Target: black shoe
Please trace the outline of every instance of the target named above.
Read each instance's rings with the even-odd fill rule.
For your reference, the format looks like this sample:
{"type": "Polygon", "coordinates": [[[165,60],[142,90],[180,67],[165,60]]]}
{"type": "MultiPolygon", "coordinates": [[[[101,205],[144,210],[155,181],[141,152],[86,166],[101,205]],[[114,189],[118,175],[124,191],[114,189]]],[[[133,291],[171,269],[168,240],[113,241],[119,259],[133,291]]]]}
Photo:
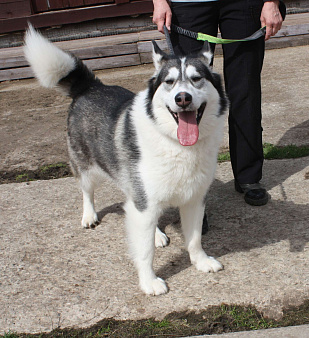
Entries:
{"type": "Polygon", "coordinates": [[[209,228],[207,217],[206,212],[204,215],[202,227],[202,235],[204,235],[208,232],[209,228]]]}
{"type": "Polygon", "coordinates": [[[247,184],[239,184],[235,179],[235,190],[239,192],[239,193],[243,193],[245,194],[244,199],[246,203],[255,206],[261,206],[267,204],[268,200],[269,200],[269,196],[267,192],[260,184],[261,183],[247,184]]]}

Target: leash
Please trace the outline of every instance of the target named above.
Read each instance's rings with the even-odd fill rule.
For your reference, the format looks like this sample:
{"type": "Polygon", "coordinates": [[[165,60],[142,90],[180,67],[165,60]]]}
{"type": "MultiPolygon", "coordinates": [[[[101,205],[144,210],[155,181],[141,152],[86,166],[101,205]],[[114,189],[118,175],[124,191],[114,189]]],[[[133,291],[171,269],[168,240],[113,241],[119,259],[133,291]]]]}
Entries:
{"type": "MultiPolygon", "coordinates": [[[[255,40],[265,35],[266,31],[266,26],[261,28],[250,36],[243,39],[227,39],[219,38],[206,34],[198,32],[198,33],[185,29],[182,28],[176,25],[172,24],[171,29],[179,34],[195,39],[199,41],[208,41],[209,43],[222,44],[226,44],[238,42],[245,42],[255,40]]],[[[170,35],[165,25],[164,26],[164,31],[166,39],[167,44],[171,54],[175,54],[174,53],[172,45],[170,38],[170,35]]]]}
{"type": "Polygon", "coordinates": [[[169,49],[171,55],[175,55],[171,41],[169,32],[166,26],[164,24],[164,32],[166,39],[167,45],[169,49]]]}

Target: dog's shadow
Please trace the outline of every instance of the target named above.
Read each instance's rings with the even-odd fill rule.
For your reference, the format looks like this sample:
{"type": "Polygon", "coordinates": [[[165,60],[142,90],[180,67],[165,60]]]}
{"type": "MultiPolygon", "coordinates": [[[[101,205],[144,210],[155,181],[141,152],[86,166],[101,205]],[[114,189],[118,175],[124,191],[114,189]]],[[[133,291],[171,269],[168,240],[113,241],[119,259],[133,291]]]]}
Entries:
{"type": "Polygon", "coordinates": [[[117,203],[115,203],[104,208],[97,213],[98,219],[98,224],[100,224],[105,216],[109,214],[117,214],[121,216],[124,215],[123,203],[121,202],[117,203]]]}
{"type": "MultiPolygon", "coordinates": [[[[202,239],[202,244],[207,254],[219,258],[225,255],[238,252],[245,252],[283,241],[289,241],[289,252],[302,252],[309,241],[308,220],[308,203],[298,204],[292,198],[298,194],[302,194],[302,186],[308,182],[309,176],[309,157],[296,160],[266,161],[264,167],[264,183],[268,190],[275,189],[280,192],[282,197],[271,200],[266,206],[258,207],[248,206],[243,199],[243,195],[235,192],[233,179],[227,182],[215,180],[210,189],[207,199],[206,209],[210,230],[202,239]],[[308,167],[307,171],[297,181],[299,192],[294,190],[291,196],[285,190],[284,181],[308,167]]],[[[165,279],[177,274],[191,266],[189,255],[184,249],[180,254],[172,257],[164,266],[159,268],[157,274],[165,279]]],[[[159,227],[163,232],[167,226],[171,225],[177,233],[181,233],[180,218],[178,208],[168,208],[159,220],[159,227]]],[[[125,215],[121,203],[116,203],[103,209],[98,213],[101,221],[108,213],[116,213],[120,215],[125,215]]],[[[287,139],[294,133],[298,126],[287,132],[287,139]]],[[[173,245],[173,238],[171,238],[171,245],[173,245]]],[[[304,124],[308,125],[309,120],[304,124]]]]}
{"type": "MultiPolygon", "coordinates": [[[[258,207],[249,206],[242,200],[244,195],[234,192],[234,180],[224,183],[215,179],[208,195],[207,211],[210,228],[209,235],[210,239],[205,236],[203,244],[209,254],[219,257],[232,252],[246,251],[282,241],[289,241],[289,252],[302,252],[309,241],[308,220],[309,211],[308,204],[308,195],[304,196],[303,186],[309,184],[309,156],[298,159],[286,160],[273,160],[265,161],[263,173],[263,183],[268,191],[273,190],[277,196],[276,200],[272,198],[266,206],[258,207]],[[290,182],[288,192],[284,182],[303,170],[303,174],[293,181],[293,186],[290,182]]],[[[292,144],[291,140],[298,140],[308,139],[309,121],[308,120],[288,130],[279,141],[278,145],[292,144]]]]}

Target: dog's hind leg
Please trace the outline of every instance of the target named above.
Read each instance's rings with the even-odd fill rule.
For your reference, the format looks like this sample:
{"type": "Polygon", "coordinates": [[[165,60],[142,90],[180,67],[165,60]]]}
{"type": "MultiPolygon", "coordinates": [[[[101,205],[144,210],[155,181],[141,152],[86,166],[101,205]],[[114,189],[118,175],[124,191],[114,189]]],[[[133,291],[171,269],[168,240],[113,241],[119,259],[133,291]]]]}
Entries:
{"type": "Polygon", "coordinates": [[[98,217],[94,207],[94,184],[90,176],[89,178],[89,173],[82,173],[81,176],[80,181],[80,185],[82,190],[83,196],[83,209],[82,226],[85,228],[91,228],[95,227],[98,223],[98,217]]]}
{"type": "Polygon", "coordinates": [[[180,207],[180,213],[183,232],[184,234],[186,247],[189,253],[191,262],[195,265],[198,270],[205,272],[216,272],[222,269],[223,267],[220,262],[219,262],[212,257],[207,255],[204,251],[201,244],[201,232],[205,206],[199,201],[195,201],[180,207]]]}
{"type": "Polygon", "coordinates": [[[126,225],[129,242],[129,249],[138,272],[140,288],[147,294],[159,295],[166,293],[168,289],[165,283],[162,279],[157,277],[153,269],[153,263],[155,247],[155,234],[159,213],[148,209],[141,211],[137,210],[133,201],[129,200],[125,205],[126,217],[126,225]]]}

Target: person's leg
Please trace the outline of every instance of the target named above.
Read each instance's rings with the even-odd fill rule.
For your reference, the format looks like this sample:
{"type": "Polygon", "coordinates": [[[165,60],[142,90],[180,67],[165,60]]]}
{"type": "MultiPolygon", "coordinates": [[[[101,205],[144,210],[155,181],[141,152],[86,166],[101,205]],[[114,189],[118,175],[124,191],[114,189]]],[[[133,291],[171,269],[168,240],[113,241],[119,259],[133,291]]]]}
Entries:
{"type": "MultiPolygon", "coordinates": [[[[268,201],[268,195],[265,189],[260,186],[259,182],[262,177],[263,157],[261,116],[261,72],[263,63],[265,47],[264,38],[253,41],[223,45],[224,57],[224,72],[226,89],[230,102],[229,125],[229,141],[232,167],[235,179],[235,189],[239,192],[245,192],[245,200],[248,204],[255,205],[265,205],[268,201]]],[[[263,4],[260,0],[237,0],[232,2],[225,0],[220,1],[220,28],[223,38],[238,39],[244,38],[252,34],[261,27],[260,16],[263,4]]]]}
{"type": "MultiPolygon", "coordinates": [[[[203,33],[216,36],[218,31],[219,8],[217,0],[213,2],[181,2],[171,3],[172,13],[172,23],[180,27],[191,31],[203,33]]],[[[185,55],[198,53],[203,46],[203,41],[198,41],[195,39],[182,35],[172,31],[171,34],[171,39],[175,54],[180,55],[185,55]]],[[[211,47],[213,52],[215,47],[213,44],[211,47]]]]}
{"type": "MultiPolygon", "coordinates": [[[[263,156],[262,141],[261,112],[261,73],[264,55],[264,38],[250,42],[234,43],[223,46],[224,54],[224,71],[226,90],[230,101],[229,124],[229,136],[231,160],[234,176],[237,183],[244,184],[258,183],[262,177],[263,156]]],[[[237,0],[232,2],[224,0],[220,2],[220,28],[223,38],[234,39],[240,39],[251,35],[260,28],[260,15],[263,3],[261,0],[237,0]]]]}

